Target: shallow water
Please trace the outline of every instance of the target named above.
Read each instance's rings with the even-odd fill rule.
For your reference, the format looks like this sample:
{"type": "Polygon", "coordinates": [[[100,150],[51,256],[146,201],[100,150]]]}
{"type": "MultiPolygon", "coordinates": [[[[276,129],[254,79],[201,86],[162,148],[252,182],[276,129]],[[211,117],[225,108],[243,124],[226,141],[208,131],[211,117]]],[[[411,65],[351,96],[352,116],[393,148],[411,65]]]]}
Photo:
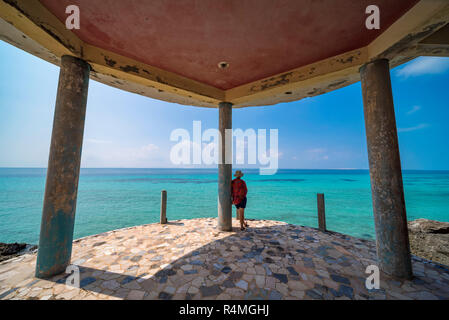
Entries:
{"type": "MultiPolygon", "coordinates": [[[[119,228],[155,222],[159,221],[160,199],[160,191],[166,189],[168,194],[167,216],[168,220],[217,216],[217,171],[205,169],[82,169],[79,185],[75,230],[75,238],[103,232],[119,228]]],[[[279,170],[277,174],[272,176],[260,176],[257,170],[244,170],[249,191],[246,218],[270,219],[284,221],[289,223],[317,227],[316,193],[324,193],[326,202],[327,229],[363,238],[374,238],[374,224],[372,210],[369,174],[367,170],[279,170]]],[[[27,168],[27,169],[0,168],[0,242],[17,242],[38,243],[41,214],[45,184],[46,169],[27,168]]],[[[425,218],[449,222],[449,171],[404,171],[403,176],[408,219],[425,218]]]]}

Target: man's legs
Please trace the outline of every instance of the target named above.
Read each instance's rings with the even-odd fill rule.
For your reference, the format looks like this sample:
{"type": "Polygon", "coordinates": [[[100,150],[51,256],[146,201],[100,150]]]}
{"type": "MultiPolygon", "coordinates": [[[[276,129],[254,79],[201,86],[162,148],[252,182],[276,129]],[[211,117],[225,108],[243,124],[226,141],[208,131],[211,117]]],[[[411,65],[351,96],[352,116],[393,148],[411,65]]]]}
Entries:
{"type": "Polygon", "coordinates": [[[238,209],[239,213],[238,213],[240,218],[240,222],[241,228],[247,227],[248,226],[246,222],[245,223],[244,212],[244,208],[242,208],[238,209]]]}
{"type": "Polygon", "coordinates": [[[248,224],[246,220],[245,221],[244,212],[245,208],[242,208],[242,214],[245,227],[248,227],[248,224]]]}

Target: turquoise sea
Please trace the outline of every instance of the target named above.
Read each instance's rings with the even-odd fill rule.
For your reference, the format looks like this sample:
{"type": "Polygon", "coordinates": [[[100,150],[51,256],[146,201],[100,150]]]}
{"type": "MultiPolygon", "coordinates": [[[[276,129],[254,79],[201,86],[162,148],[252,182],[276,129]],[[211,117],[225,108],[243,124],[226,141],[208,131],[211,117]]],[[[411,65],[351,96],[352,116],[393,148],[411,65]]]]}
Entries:
{"type": "MultiPolygon", "coordinates": [[[[166,189],[168,194],[167,216],[169,220],[217,216],[217,170],[201,169],[82,169],[80,177],[75,230],[75,238],[78,238],[111,230],[136,225],[157,222],[159,218],[160,202],[160,191],[166,189]]],[[[289,223],[317,227],[316,193],[324,193],[326,202],[327,229],[363,238],[374,238],[374,224],[372,210],[369,175],[368,170],[279,170],[277,174],[272,176],[260,176],[257,170],[243,170],[249,191],[246,217],[251,218],[281,220],[289,223]]],[[[30,168],[0,168],[0,242],[17,242],[38,243],[42,205],[45,185],[46,169],[30,168]]],[[[425,218],[449,222],[449,171],[404,171],[403,175],[408,219],[425,218]]]]}

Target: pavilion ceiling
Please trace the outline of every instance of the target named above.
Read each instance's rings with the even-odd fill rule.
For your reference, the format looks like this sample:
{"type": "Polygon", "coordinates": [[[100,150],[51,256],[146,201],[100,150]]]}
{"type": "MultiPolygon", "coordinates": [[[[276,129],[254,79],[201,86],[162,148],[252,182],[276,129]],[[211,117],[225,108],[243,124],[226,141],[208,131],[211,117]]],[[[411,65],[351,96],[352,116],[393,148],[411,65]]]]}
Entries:
{"type": "Polygon", "coordinates": [[[365,63],[379,57],[390,58],[392,67],[422,54],[434,55],[437,50],[447,56],[446,44],[440,40],[424,49],[419,43],[445,26],[449,19],[449,2],[444,0],[374,0],[381,12],[381,29],[367,31],[365,9],[373,0],[325,0],[321,1],[303,0],[240,0],[218,1],[171,0],[159,1],[127,0],[0,0],[0,38],[42,58],[57,64],[62,55],[69,54],[85,59],[93,67],[92,78],[122,89],[163,100],[191,105],[215,107],[219,101],[230,101],[237,107],[273,104],[318,95],[359,81],[358,69],[365,63]],[[81,28],[76,30],[65,29],[66,9],[67,5],[77,5],[80,9],[81,28]]]}

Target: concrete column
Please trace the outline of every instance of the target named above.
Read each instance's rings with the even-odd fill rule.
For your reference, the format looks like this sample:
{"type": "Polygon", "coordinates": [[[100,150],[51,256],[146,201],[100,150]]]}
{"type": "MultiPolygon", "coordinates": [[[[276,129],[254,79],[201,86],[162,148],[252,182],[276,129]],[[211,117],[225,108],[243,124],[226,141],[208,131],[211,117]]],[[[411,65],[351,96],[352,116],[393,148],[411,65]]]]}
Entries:
{"type": "Polygon", "coordinates": [[[218,170],[219,179],[218,192],[218,229],[222,231],[232,231],[232,211],[231,192],[232,170],[232,132],[228,131],[228,136],[226,139],[226,129],[232,129],[232,103],[222,102],[219,105],[219,129],[221,136],[221,141],[218,170]],[[228,141],[228,145],[226,145],[226,140],[228,141]]]}
{"type": "Polygon", "coordinates": [[[403,186],[397,133],[388,60],[382,59],[364,65],[360,70],[362,86],[370,173],[373,206],[376,234],[378,260],[381,271],[391,276],[403,279],[411,279],[412,271],[403,186]]]}
{"type": "Polygon", "coordinates": [[[46,278],[64,272],[70,262],[73,236],[77,195],[84,127],[88,89],[90,66],[83,60],[69,56],[62,56],[61,63],[51,142],[47,174],[39,244],[35,275],[39,278],[46,278]]]}

